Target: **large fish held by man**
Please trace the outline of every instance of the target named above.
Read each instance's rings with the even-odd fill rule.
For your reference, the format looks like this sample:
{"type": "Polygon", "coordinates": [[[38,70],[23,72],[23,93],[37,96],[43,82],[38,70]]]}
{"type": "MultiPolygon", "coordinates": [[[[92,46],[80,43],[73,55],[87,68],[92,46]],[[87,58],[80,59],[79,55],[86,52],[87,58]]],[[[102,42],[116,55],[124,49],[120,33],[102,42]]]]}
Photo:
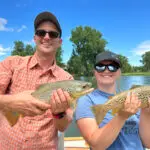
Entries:
{"type": "Polygon", "coordinates": [[[139,100],[141,100],[141,104],[140,108],[145,108],[149,107],[149,105],[148,101],[150,97],[150,86],[143,86],[139,85],[135,85],[129,90],[127,90],[123,92],[117,94],[109,98],[107,102],[105,104],[101,104],[95,105],[91,107],[93,113],[94,113],[96,120],[97,124],[99,125],[103,120],[106,114],[109,110],[112,110],[112,114],[114,115],[119,112],[119,111],[123,109],[125,100],[126,100],[127,96],[129,92],[133,92],[137,95],[139,100]]]}
{"type": "MultiPolygon", "coordinates": [[[[46,83],[39,86],[31,95],[41,101],[45,101],[43,102],[48,103],[50,102],[50,98],[53,91],[59,89],[57,88],[61,88],[62,90],[66,91],[70,94],[71,98],[70,101],[70,105],[73,107],[75,107],[76,101],[76,99],[83,95],[84,95],[94,90],[92,87],[92,83],[84,81],[76,80],[66,80],[64,81],[59,81],[50,83],[46,83]]],[[[24,115],[17,112],[5,111],[4,114],[11,126],[15,125],[17,121],[20,116],[22,116],[24,115]]]]}

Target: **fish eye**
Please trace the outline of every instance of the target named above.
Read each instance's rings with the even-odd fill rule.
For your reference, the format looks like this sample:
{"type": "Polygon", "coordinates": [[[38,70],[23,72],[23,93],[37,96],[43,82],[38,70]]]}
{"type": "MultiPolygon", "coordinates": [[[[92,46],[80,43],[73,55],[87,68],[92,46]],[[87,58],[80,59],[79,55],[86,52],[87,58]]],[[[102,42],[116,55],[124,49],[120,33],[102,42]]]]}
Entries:
{"type": "Polygon", "coordinates": [[[83,89],[84,89],[88,87],[87,85],[83,85],[83,89]]]}

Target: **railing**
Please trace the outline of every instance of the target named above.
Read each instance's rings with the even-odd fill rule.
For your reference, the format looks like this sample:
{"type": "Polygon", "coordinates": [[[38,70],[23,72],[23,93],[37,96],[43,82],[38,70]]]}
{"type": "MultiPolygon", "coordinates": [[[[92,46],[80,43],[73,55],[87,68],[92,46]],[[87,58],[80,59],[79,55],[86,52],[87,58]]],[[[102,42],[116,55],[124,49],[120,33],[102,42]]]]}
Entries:
{"type": "Polygon", "coordinates": [[[58,150],[64,150],[64,133],[62,132],[58,132],[58,150]]]}

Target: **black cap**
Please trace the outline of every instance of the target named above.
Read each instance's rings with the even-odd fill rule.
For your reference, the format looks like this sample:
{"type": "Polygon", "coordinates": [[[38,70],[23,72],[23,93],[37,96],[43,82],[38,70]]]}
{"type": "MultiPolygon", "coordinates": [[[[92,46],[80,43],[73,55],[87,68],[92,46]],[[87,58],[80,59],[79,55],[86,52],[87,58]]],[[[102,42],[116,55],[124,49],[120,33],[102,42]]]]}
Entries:
{"type": "Polygon", "coordinates": [[[60,38],[62,34],[62,31],[59,23],[57,19],[52,13],[48,12],[43,12],[39,14],[38,14],[35,19],[34,22],[34,28],[36,32],[37,27],[42,23],[46,21],[49,21],[55,24],[56,27],[60,34],[60,38]]]}
{"type": "Polygon", "coordinates": [[[103,51],[105,52],[100,53],[96,56],[96,60],[95,65],[99,64],[101,61],[108,60],[114,61],[116,63],[121,67],[121,63],[118,57],[118,55],[112,52],[108,51],[103,51]]]}

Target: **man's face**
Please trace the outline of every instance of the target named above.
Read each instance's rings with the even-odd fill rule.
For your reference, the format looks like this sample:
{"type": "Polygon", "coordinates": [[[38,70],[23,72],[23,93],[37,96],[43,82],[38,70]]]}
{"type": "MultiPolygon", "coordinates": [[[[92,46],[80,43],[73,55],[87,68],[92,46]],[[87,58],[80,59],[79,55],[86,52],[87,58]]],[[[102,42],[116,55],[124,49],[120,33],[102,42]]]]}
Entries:
{"type": "Polygon", "coordinates": [[[37,51],[43,54],[47,54],[45,55],[56,53],[56,51],[61,45],[62,41],[59,36],[59,33],[56,27],[53,23],[46,21],[48,22],[44,22],[39,25],[36,31],[34,36],[34,40],[36,44],[36,47],[37,51]]]}

